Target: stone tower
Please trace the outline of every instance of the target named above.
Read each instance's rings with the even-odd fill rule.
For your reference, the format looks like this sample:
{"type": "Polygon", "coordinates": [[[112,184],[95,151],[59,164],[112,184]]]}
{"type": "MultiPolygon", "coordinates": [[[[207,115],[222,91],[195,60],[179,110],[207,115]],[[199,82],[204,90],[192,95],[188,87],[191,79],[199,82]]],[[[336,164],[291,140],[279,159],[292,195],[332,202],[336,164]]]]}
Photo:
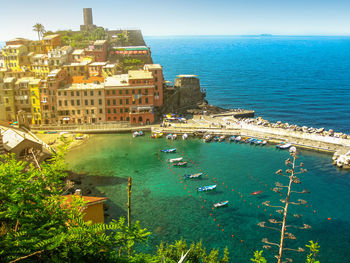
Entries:
{"type": "Polygon", "coordinates": [[[96,27],[93,23],[92,8],[83,8],[83,15],[84,25],[81,25],[80,28],[81,31],[95,29],[96,27]]]}

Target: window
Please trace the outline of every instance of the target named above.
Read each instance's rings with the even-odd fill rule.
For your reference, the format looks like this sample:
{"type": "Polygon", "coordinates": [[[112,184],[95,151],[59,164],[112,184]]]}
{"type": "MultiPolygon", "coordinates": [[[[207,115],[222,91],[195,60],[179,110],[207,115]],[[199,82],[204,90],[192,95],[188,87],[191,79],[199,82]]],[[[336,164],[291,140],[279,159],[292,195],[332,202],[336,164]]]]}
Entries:
{"type": "Polygon", "coordinates": [[[65,107],[66,106],[68,106],[68,101],[66,99],[64,102],[65,107]]]}
{"type": "Polygon", "coordinates": [[[62,101],[60,99],[58,102],[59,106],[62,106],[62,101]]]}
{"type": "Polygon", "coordinates": [[[139,104],[142,104],[142,100],[143,99],[139,98],[139,104]]]}
{"type": "Polygon", "coordinates": [[[129,94],[129,91],[127,90],[125,90],[125,94],[129,94]]]}
{"type": "Polygon", "coordinates": [[[129,102],[129,99],[126,99],[126,103],[128,106],[129,102]]]}
{"type": "Polygon", "coordinates": [[[71,95],[72,96],[74,96],[74,92],[72,90],[71,95]]]}
{"type": "Polygon", "coordinates": [[[66,90],[65,92],[64,90],[64,96],[68,95],[67,94],[66,90]]]}
{"type": "Polygon", "coordinates": [[[74,100],[71,100],[71,106],[74,106],[74,100]]]}
{"type": "Polygon", "coordinates": [[[145,98],[145,103],[148,104],[148,98],[145,98]]]}
{"type": "Polygon", "coordinates": [[[77,114],[80,115],[81,111],[79,110],[77,110],[77,114]]]}
{"type": "Polygon", "coordinates": [[[140,95],[142,92],[142,90],[141,89],[138,90],[139,92],[140,95]]]}
{"type": "Polygon", "coordinates": [[[99,99],[99,105],[102,105],[102,99],[99,99]]]}
{"type": "Polygon", "coordinates": [[[120,113],[123,113],[123,108],[120,108],[120,113]]]}
{"type": "Polygon", "coordinates": [[[114,107],[113,112],[113,113],[117,113],[116,109],[114,107]]]}
{"type": "Polygon", "coordinates": [[[93,96],[94,94],[94,92],[92,91],[90,91],[90,96],[93,96]]]}
{"type": "Polygon", "coordinates": [[[94,100],[91,100],[91,105],[94,105],[94,100]]]}
{"type": "Polygon", "coordinates": [[[72,110],[72,115],[75,115],[75,110],[72,110]]]}
{"type": "Polygon", "coordinates": [[[115,89],[114,91],[113,89],[112,94],[115,95],[116,93],[115,89]]]}
{"type": "Polygon", "coordinates": [[[113,105],[116,105],[116,99],[113,99],[113,105]]]}
{"type": "Polygon", "coordinates": [[[121,98],[120,100],[120,105],[124,104],[123,103],[123,100],[121,98]]]}
{"type": "Polygon", "coordinates": [[[119,94],[121,95],[122,94],[122,90],[119,90],[119,94]]]}
{"type": "Polygon", "coordinates": [[[87,91],[84,91],[84,96],[87,96],[87,91]]]}
{"type": "Polygon", "coordinates": [[[77,100],[77,106],[80,106],[80,100],[77,100]]]}
{"type": "Polygon", "coordinates": [[[76,93],[76,96],[80,96],[80,94],[78,90],[76,93]]]}
{"type": "Polygon", "coordinates": [[[100,97],[102,94],[102,93],[99,89],[98,94],[100,97]]]}
{"type": "Polygon", "coordinates": [[[132,93],[133,94],[135,94],[135,90],[133,88],[132,93]]]}
{"type": "Polygon", "coordinates": [[[145,89],[145,93],[147,96],[148,92],[148,89],[145,89]]]}
{"type": "Polygon", "coordinates": [[[130,109],[126,108],[124,110],[125,113],[129,112],[129,110],[130,109]]]}
{"type": "Polygon", "coordinates": [[[91,108],[91,114],[94,114],[95,113],[93,108],[92,110],[91,108]]]}
{"type": "Polygon", "coordinates": [[[107,104],[109,107],[110,103],[110,100],[107,100],[107,104]]]}
{"type": "Polygon", "coordinates": [[[103,109],[101,109],[103,108],[99,109],[99,113],[102,114],[103,113],[103,109]]]}
{"type": "Polygon", "coordinates": [[[109,90],[108,91],[107,89],[106,94],[109,95],[109,90]]]}
{"type": "Polygon", "coordinates": [[[107,112],[110,114],[111,112],[111,110],[109,108],[107,112]]]}
{"type": "Polygon", "coordinates": [[[88,103],[88,100],[85,100],[85,104],[87,107],[88,103]]]}

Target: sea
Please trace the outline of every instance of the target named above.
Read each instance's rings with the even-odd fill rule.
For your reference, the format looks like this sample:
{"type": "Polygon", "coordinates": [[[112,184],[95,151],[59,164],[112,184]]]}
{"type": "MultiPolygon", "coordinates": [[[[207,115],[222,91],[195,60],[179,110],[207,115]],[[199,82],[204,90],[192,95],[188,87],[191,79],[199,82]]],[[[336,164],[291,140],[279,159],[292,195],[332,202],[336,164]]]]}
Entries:
{"type": "MultiPolygon", "coordinates": [[[[270,219],[280,220],[279,208],[265,207],[262,203],[269,200],[272,205],[280,206],[283,196],[272,191],[277,182],[287,184],[287,178],[275,174],[276,170],[286,168],[285,161],[289,156],[288,151],[276,150],[275,145],[259,146],[227,142],[215,143],[204,143],[199,139],[170,141],[163,138],[152,140],[147,133],[144,137],[132,138],[131,134],[92,135],[83,145],[71,150],[66,157],[70,169],[99,177],[107,176],[116,178],[115,184],[104,184],[96,180],[96,187],[109,198],[109,214],[115,217],[126,216],[127,178],[132,176],[132,222],[140,221],[141,226],[152,232],[147,244],[139,249],[153,253],[160,242],[171,242],[182,238],[190,242],[201,240],[207,249],[217,248],[222,252],[226,245],[230,252],[231,262],[248,262],[254,251],[263,249],[262,239],[267,238],[269,242],[279,243],[279,232],[258,226],[259,221],[268,223],[270,219]],[[176,168],[167,163],[168,158],[183,157],[188,163],[187,167],[176,168]],[[214,192],[200,193],[196,192],[197,187],[215,184],[217,188],[214,192]],[[197,180],[186,180],[183,175],[203,172],[202,178],[197,180]],[[228,207],[213,210],[213,203],[229,200],[228,207]],[[161,148],[177,148],[174,154],[160,153],[161,148]],[[250,195],[257,191],[263,191],[258,195],[250,195]]],[[[271,121],[280,121],[303,126],[331,129],[350,134],[350,37],[294,36],[171,36],[165,37],[145,37],[146,43],[151,49],[154,62],[163,65],[165,78],[171,82],[180,74],[194,74],[198,76],[202,87],[206,90],[208,103],[222,107],[252,109],[260,116],[271,121]]],[[[294,191],[310,190],[308,194],[293,193],[292,200],[304,199],[308,204],[301,206],[291,206],[287,222],[291,227],[287,230],[297,238],[286,242],[286,247],[291,248],[305,247],[310,239],[321,245],[319,257],[320,262],[337,263],[350,262],[350,194],[350,173],[336,168],[331,162],[331,155],[298,149],[298,163],[302,161],[307,172],[299,175],[302,184],[293,185],[294,191]],[[311,225],[311,229],[298,229],[304,224],[311,225]]],[[[306,262],[306,252],[302,253],[288,251],[285,255],[295,262],[306,262]]],[[[269,262],[274,262],[277,249],[273,247],[262,252],[269,262]]]]}

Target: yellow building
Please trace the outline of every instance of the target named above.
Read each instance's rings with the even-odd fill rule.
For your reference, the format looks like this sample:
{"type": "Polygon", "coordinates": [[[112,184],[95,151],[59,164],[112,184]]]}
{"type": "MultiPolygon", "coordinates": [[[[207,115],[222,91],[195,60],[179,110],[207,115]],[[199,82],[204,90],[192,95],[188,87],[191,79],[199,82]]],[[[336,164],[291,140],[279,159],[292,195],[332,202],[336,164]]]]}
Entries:
{"type": "Polygon", "coordinates": [[[5,119],[9,121],[15,121],[16,119],[16,111],[14,94],[15,88],[16,78],[10,77],[4,79],[2,87],[2,93],[4,106],[5,112],[5,119]]]}
{"type": "Polygon", "coordinates": [[[51,34],[53,35],[48,35],[44,37],[43,37],[42,41],[43,47],[46,53],[57,48],[61,46],[61,36],[58,34],[51,34]]]}
{"type": "Polygon", "coordinates": [[[118,72],[117,64],[108,64],[106,65],[102,68],[102,76],[105,77],[112,76],[117,74],[121,72],[118,72]]]}
{"type": "Polygon", "coordinates": [[[48,57],[46,54],[36,54],[32,56],[31,57],[31,71],[38,77],[47,77],[49,73],[49,72],[54,68],[49,66],[49,62],[48,57]]]}
{"type": "Polygon", "coordinates": [[[2,52],[2,53],[4,60],[5,68],[6,68],[12,71],[20,71],[24,70],[26,66],[27,66],[31,63],[30,62],[27,55],[28,51],[27,47],[23,45],[10,45],[3,47],[2,52]]]}
{"type": "Polygon", "coordinates": [[[73,63],[67,64],[62,66],[62,68],[66,70],[67,74],[68,77],[89,75],[88,74],[88,64],[92,63],[91,62],[91,60],[86,60],[88,61],[83,61],[79,63],[73,63]]]}
{"type": "Polygon", "coordinates": [[[31,106],[32,120],[32,124],[41,124],[42,120],[41,111],[40,99],[40,95],[39,91],[41,80],[39,79],[34,78],[30,78],[29,81],[29,86],[30,96],[31,106]]]}
{"type": "Polygon", "coordinates": [[[39,53],[44,53],[45,51],[45,49],[41,41],[33,41],[29,42],[28,46],[28,50],[29,52],[33,52],[38,54],[39,53]]]}

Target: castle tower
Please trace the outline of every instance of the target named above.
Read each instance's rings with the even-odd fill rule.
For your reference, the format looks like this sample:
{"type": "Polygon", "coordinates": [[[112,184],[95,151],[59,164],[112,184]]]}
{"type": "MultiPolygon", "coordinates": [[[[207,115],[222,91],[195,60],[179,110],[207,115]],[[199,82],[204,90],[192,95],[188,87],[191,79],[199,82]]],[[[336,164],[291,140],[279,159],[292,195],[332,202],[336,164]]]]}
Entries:
{"type": "Polygon", "coordinates": [[[83,12],[84,24],[86,26],[93,25],[92,9],[93,8],[83,8],[83,12]]]}
{"type": "Polygon", "coordinates": [[[81,25],[80,28],[81,31],[95,29],[96,27],[93,23],[92,8],[83,8],[83,15],[84,25],[81,25]]]}

